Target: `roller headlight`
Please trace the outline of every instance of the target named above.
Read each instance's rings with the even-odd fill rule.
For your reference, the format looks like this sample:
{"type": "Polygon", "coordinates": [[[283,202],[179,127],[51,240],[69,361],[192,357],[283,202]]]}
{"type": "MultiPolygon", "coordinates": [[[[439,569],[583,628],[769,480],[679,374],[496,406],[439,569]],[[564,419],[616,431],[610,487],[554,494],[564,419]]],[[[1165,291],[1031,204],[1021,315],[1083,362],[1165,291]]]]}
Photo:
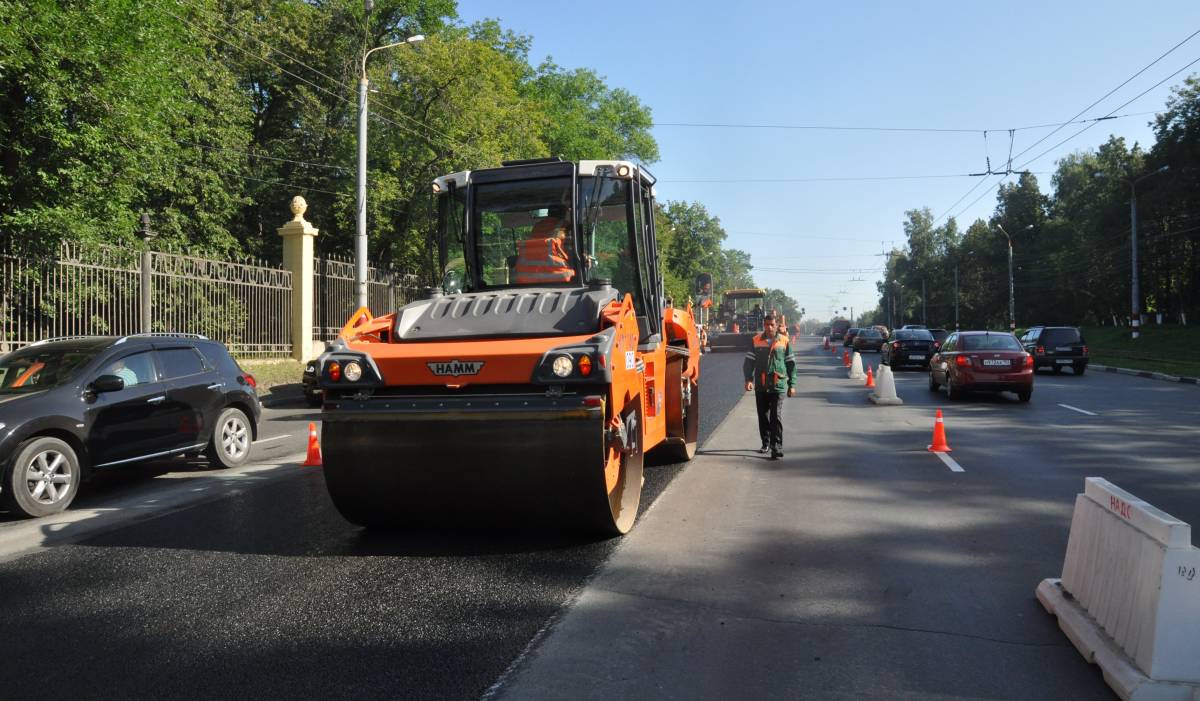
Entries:
{"type": "Polygon", "coordinates": [[[360,380],[362,376],[362,366],[356,361],[349,361],[343,369],[343,373],[347,381],[356,382],[360,380]]]}
{"type": "Polygon", "coordinates": [[[556,376],[564,378],[570,376],[574,368],[574,363],[571,357],[563,355],[554,359],[552,366],[552,370],[556,376]]]}

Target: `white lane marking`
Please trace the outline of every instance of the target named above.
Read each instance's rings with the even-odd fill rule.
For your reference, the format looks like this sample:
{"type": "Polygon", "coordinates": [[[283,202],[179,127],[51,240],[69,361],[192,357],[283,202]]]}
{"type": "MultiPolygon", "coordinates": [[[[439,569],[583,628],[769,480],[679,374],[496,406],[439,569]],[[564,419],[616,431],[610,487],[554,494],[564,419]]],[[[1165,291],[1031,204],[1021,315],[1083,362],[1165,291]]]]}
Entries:
{"type": "Polygon", "coordinates": [[[953,472],[965,472],[965,470],[951,457],[946,453],[938,452],[934,454],[941,459],[944,464],[953,472]]]}
{"type": "Polygon", "coordinates": [[[292,434],[286,434],[284,435],[276,436],[257,440],[252,444],[257,445],[263,443],[275,441],[290,438],[292,434]]]}
{"type": "Polygon", "coordinates": [[[1058,406],[1081,413],[1086,415],[1093,416],[1097,416],[1097,414],[1086,410],[1081,409],[1065,404],[1059,403],[1058,406]]]}

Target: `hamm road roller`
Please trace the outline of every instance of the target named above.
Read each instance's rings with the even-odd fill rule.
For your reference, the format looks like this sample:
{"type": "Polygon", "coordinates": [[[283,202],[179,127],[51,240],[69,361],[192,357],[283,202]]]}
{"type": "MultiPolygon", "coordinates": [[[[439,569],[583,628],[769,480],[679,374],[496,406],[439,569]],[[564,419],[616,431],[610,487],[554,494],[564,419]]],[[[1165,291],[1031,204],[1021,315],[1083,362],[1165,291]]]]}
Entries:
{"type": "Polygon", "coordinates": [[[441,176],[431,184],[437,205],[436,249],[443,280],[420,299],[381,317],[359,308],[319,360],[318,380],[325,396],[322,433],[325,479],[333,503],[349,521],[368,527],[427,521],[548,519],[570,529],[617,535],[630,530],[638,512],[646,454],[669,463],[690,460],[696,451],[699,411],[699,338],[691,307],[676,308],[665,298],[655,239],[654,176],[633,162],[540,159],[441,176]]]}

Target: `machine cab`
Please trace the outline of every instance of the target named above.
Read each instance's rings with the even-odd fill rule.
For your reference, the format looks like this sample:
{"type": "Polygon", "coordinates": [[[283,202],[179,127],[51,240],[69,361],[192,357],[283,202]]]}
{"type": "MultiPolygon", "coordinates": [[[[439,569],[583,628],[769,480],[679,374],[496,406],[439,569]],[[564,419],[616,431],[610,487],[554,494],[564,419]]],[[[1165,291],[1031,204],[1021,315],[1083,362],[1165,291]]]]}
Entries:
{"type": "Polygon", "coordinates": [[[500,168],[455,173],[437,178],[432,185],[438,209],[437,250],[439,269],[443,271],[442,290],[445,295],[535,288],[566,289],[612,286],[620,296],[632,295],[644,344],[660,338],[664,297],[657,255],[654,221],[654,177],[639,165],[624,161],[582,161],[577,164],[554,158],[505,162],[500,168]]]}

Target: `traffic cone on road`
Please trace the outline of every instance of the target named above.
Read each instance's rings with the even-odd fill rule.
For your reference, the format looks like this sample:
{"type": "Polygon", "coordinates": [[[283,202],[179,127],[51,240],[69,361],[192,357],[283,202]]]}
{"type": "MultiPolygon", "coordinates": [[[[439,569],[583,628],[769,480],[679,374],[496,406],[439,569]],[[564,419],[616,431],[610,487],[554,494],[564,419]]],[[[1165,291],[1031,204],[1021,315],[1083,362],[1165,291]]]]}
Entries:
{"type": "Polygon", "coordinates": [[[823,337],[823,346],[826,351],[830,348],[830,345],[828,336],[824,336],[826,337],[823,337]]]}
{"type": "Polygon", "coordinates": [[[844,367],[849,368],[851,367],[851,360],[848,351],[843,350],[843,355],[842,360],[844,367]]]}
{"type": "Polygon", "coordinates": [[[941,409],[938,409],[936,415],[933,436],[933,443],[926,448],[930,452],[951,452],[951,448],[947,444],[942,413],[941,409]]]}
{"type": "Polygon", "coordinates": [[[874,392],[868,394],[868,399],[874,404],[883,406],[902,405],[903,401],[897,396],[893,374],[889,366],[881,364],[877,386],[874,392]]]}
{"type": "Polygon", "coordinates": [[[865,387],[870,388],[875,388],[875,382],[872,367],[868,365],[867,367],[865,387]]]}
{"type": "Polygon", "coordinates": [[[861,355],[856,351],[853,353],[851,366],[847,376],[851,379],[863,379],[865,376],[863,372],[863,363],[861,355]]]}
{"type": "Polygon", "coordinates": [[[322,466],[322,456],[316,429],[315,424],[310,421],[307,454],[306,459],[302,466],[318,467],[322,466]]]}

